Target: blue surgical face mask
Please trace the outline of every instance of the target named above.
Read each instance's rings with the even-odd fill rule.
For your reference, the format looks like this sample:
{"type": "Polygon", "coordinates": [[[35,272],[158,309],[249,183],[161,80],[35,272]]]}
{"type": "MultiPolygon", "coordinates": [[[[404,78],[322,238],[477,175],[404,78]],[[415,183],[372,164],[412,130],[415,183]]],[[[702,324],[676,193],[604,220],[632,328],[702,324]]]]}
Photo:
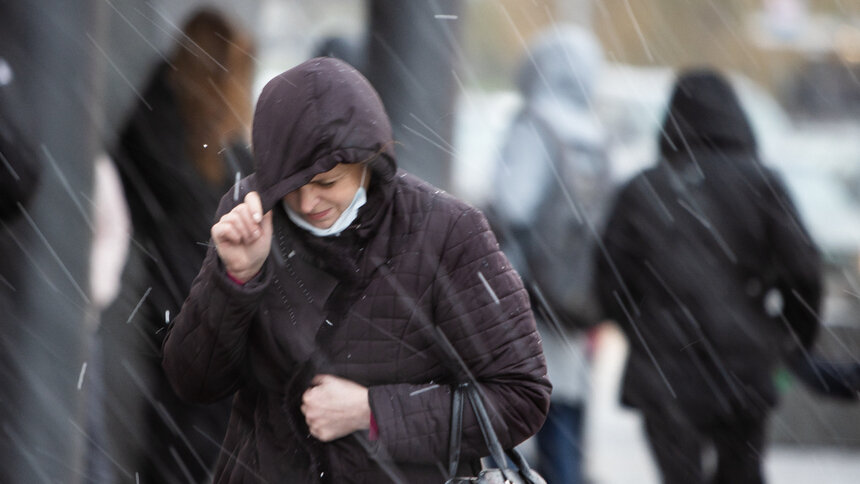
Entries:
{"type": "Polygon", "coordinates": [[[357,217],[359,209],[366,203],[366,191],[364,187],[364,182],[366,174],[366,165],[364,168],[359,186],[350,204],[340,215],[330,227],[326,228],[320,228],[313,225],[308,222],[300,215],[289,208],[287,203],[283,202],[284,208],[290,220],[298,226],[319,237],[325,237],[338,235],[351,225],[357,217]]]}

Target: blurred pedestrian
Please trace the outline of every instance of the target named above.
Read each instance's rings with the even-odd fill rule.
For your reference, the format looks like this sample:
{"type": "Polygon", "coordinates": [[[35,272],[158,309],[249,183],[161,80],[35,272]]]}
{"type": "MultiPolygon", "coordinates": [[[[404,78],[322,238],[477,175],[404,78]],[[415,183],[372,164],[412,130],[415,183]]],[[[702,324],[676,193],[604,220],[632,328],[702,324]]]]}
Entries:
{"type": "Polygon", "coordinates": [[[604,134],[591,108],[592,95],[603,60],[601,46],[593,34],[582,27],[558,25],[546,30],[533,42],[520,67],[517,82],[524,103],[507,132],[501,154],[501,165],[496,173],[490,219],[504,250],[528,286],[543,342],[553,393],[547,421],[537,435],[538,467],[548,482],[574,484],[583,482],[583,434],[586,404],[590,387],[588,330],[599,322],[599,312],[591,282],[594,276],[593,247],[612,189],[604,134]]]}
{"type": "Polygon", "coordinates": [[[138,472],[142,482],[174,483],[209,481],[229,417],[229,401],[210,406],[191,406],[178,399],[161,370],[160,348],[167,323],[177,314],[206,253],[212,215],[222,194],[253,169],[248,147],[252,112],[253,40],[223,13],[207,8],[194,12],[184,24],[172,55],[155,67],[141,98],[122,129],[118,145],[112,154],[120,173],[132,223],[132,248],[123,275],[121,295],[102,318],[103,347],[107,380],[106,399],[112,457],[124,467],[138,472]]]}
{"type": "Polygon", "coordinates": [[[751,126],[728,80],[711,69],[688,70],[678,75],[660,136],[660,160],[655,166],[640,173],[619,192],[603,236],[604,250],[600,251],[598,277],[600,300],[606,312],[625,331],[630,347],[622,384],[622,402],[641,411],[652,452],[666,484],[725,483],[763,483],[761,460],[765,450],[767,417],[778,400],[773,377],[783,358],[811,347],[818,328],[817,312],[822,291],[819,256],[778,174],[761,164],[751,126]],[[717,463],[713,473],[704,471],[703,451],[715,450],[717,463]]]}
{"type": "Polygon", "coordinates": [[[93,237],[89,255],[89,289],[90,303],[85,312],[84,327],[89,349],[86,369],[91,381],[82,395],[85,403],[88,444],[86,459],[86,476],[95,482],[113,482],[116,478],[115,469],[104,449],[108,448],[107,428],[105,424],[105,392],[102,348],[99,330],[101,313],[116,299],[121,287],[121,277],[129,246],[130,220],[118,172],[113,161],[103,152],[94,159],[93,172],[93,189],[91,201],[91,222],[93,237]]]}
{"type": "MultiPolygon", "coordinates": [[[[509,449],[535,433],[545,418],[550,390],[539,340],[525,289],[501,251],[481,212],[397,168],[390,121],[376,92],[362,75],[341,60],[317,57],[272,78],[259,96],[253,124],[253,150],[258,170],[223,197],[212,231],[213,245],[164,344],[164,367],[178,393],[190,401],[207,402],[234,395],[233,412],[215,478],[216,483],[281,482],[379,482],[438,483],[446,480],[453,385],[472,381],[483,391],[502,445],[509,449]]],[[[477,470],[480,456],[488,453],[472,411],[464,411],[460,475],[477,470]]]]}

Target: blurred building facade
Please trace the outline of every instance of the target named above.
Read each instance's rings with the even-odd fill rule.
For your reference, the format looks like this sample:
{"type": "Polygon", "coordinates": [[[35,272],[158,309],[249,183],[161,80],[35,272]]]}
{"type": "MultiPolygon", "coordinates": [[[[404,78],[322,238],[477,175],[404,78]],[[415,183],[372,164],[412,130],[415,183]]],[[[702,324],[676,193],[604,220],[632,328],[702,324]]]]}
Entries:
{"type": "Polygon", "coordinates": [[[562,21],[590,25],[606,47],[607,61],[634,65],[680,67],[706,64],[722,69],[741,72],[766,87],[796,115],[844,116],[860,114],[860,102],[856,89],[860,73],[860,3],[828,0],[736,0],[729,2],[696,2],[677,0],[644,1],[640,0],[538,0],[530,2],[480,0],[468,3],[463,43],[471,62],[464,72],[490,88],[499,86],[513,70],[513,59],[524,50],[526,40],[543,27],[562,21]]]}

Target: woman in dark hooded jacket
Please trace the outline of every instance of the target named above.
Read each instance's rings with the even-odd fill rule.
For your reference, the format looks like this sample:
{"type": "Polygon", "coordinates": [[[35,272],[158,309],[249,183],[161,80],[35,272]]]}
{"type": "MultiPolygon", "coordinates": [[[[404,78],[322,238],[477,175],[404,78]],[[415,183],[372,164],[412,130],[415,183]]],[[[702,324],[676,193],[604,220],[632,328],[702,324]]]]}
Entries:
{"type": "Polygon", "coordinates": [[[622,402],[643,412],[646,432],[665,483],[760,483],[766,417],[777,400],[773,376],[782,358],[811,346],[818,328],[816,314],[821,293],[819,256],[778,176],[759,161],[752,129],[729,83],[716,72],[695,69],[678,76],[660,139],[661,161],[634,178],[619,192],[603,236],[604,249],[599,256],[597,281],[603,310],[622,327],[631,346],[622,386],[622,402]],[[704,478],[701,457],[706,446],[715,448],[718,461],[714,478],[704,478]]]}
{"type": "MultiPolygon", "coordinates": [[[[252,137],[257,170],[224,196],[212,229],[213,245],[164,344],[164,367],[177,392],[188,400],[207,403],[234,394],[232,415],[214,480],[219,483],[276,482],[384,482],[439,483],[445,480],[453,385],[470,380],[481,388],[503,447],[511,448],[536,432],[546,418],[550,389],[538,334],[522,282],[503,255],[483,215],[472,207],[396,168],[391,128],[377,93],[357,71],[339,59],[312,59],[273,78],[262,91],[255,112],[252,137]]],[[[461,472],[474,471],[487,451],[472,411],[464,412],[461,472]]]]}

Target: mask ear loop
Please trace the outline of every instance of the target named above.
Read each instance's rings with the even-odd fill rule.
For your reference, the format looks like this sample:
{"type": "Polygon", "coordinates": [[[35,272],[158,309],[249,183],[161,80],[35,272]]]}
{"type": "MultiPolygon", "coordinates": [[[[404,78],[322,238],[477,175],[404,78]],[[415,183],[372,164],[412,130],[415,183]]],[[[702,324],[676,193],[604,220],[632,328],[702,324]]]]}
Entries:
{"type": "Polygon", "coordinates": [[[359,184],[359,188],[360,188],[364,187],[364,183],[366,178],[367,171],[367,167],[368,167],[367,163],[363,163],[363,170],[361,180],[359,184]]]}

